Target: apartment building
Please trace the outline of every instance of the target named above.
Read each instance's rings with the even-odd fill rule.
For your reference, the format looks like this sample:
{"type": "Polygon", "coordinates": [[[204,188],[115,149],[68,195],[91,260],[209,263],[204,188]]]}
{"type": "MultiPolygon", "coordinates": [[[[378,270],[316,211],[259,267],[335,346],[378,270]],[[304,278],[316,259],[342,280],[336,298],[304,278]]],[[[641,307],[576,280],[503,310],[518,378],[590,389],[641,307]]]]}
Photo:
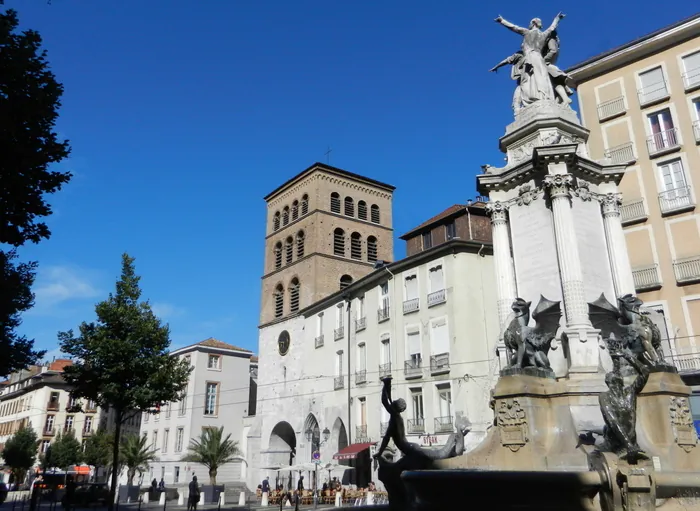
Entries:
{"type": "MultiPolygon", "coordinates": [[[[258,407],[256,417],[248,423],[249,485],[254,486],[267,475],[275,479],[273,468],[309,462],[317,451],[323,463],[335,460],[352,465],[354,470],[333,475],[348,478],[361,485],[378,480],[370,457],[386,430],[389,418],[381,403],[381,377],[392,375],[392,399],[404,398],[408,406],[405,415],[409,440],[426,446],[443,444],[461,417],[473,422],[473,432],[466,437],[469,446],[479,443],[493,419],[488,405],[490,389],[499,369],[495,351],[499,335],[490,226],[482,204],[453,206],[403,236],[409,256],[393,263],[376,262],[372,272],[350,283],[343,282],[342,273],[335,273],[335,291],[292,314],[260,326],[258,407]]],[[[313,485],[313,472],[306,477],[307,486],[313,485]]],[[[329,476],[321,474],[320,485],[329,476]]]]}
{"type": "Polygon", "coordinates": [[[675,362],[690,384],[700,384],[700,216],[697,210],[698,188],[700,184],[700,38],[700,13],[584,61],[567,70],[576,82],[582,122],[590,130],[589,149],[591,157],[628,165],[620,187],[623,194],[622,217],[637,292],[646,305],[664,315],[664,334],[675,362]]]}
{"type": "MultiPolygon", "coordinates": [[[[208,482],[208,470],[203,466],[181,461],[186,452],[191,440],[199,437],[204,429],[224,427],[224,435],[231,434],[231,439],[240,442],[243,430],[243,419],[249,415],[255,415],[255,394],[257,375],[257,359],[252,352],[215,339],[211,338],[173,351],[171,355],[188,361],[193,368],[188,383],[185,397],[180,401],[165,405],[155,414],[143,414],[140,433],[150,440],[150,446],[157,451],[157,460],[150,465],[149,473],[141,476],[147,481],[164,479],[167,485],[186,485],[195,474],[202,483],[208,482]]],[[[244,451],[239,459],[218,469],[218,483],[237,482],[246,478],[246,455],[244,451]]]]}

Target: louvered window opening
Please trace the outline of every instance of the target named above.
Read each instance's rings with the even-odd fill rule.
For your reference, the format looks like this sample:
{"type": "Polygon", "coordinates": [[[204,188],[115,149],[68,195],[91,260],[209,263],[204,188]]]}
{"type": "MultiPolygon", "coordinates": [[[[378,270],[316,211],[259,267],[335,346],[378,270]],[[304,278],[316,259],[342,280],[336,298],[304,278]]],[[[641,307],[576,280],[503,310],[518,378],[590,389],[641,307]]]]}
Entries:
{"type": "Polygon", "coordinates": [[[375,205],[371,205],[371,222],[376,223],[380,223],[380,216],[379,207],[375,205]]]}
{"type": "Polygon", "coordinates": [[[292,220],[297,220],[298,216],[299,208],[298,202],[295,201],[292,206],[292,220]]]}
{"type": "Polygon", "coordinates": [[[338,194],[334,192],[331,196],[331,212],[339,214],[341,213],[341,209],[340,198],[338,194]]]}
{"type": "Polygon", "coordinates": [[[303,216],[307,214],[308,214],[308,198],[309,197],[305,196],[302,198],[301,207],[301,215],[303,216]]]}
{"type": "Polygon", "coordinates": [[[279,213],[276,213],[273,220],[273,230],[277,231],[280,227],[280,217],[279,213]]]}
{"type": "Polygon", "coordinates": [[[376,262],[378,254],[377,253],[377,240],[373,237],[369,237],[367,240],[367,258],[369,262],[376,262]]]}
{"type": "Polygon", "coordinates": [[[286,243],[285,252],[286,250],[286,263],[289,264],[292,262],[293,258],[293,243],[291,239],[288,239],[286,243]]]}
{"type": "Polygon", "coordinates": [[[280,289],[278,289],[275,294],[275,317],[278,318],[282,317],[283,313],[283,300],[284,302],[283,291],[280,289]]]}
{"type": "Polygon", "coordinates": [[[345,275],[341,277],[340,282],[340,290],[342,290],[346,288],[352,284],[352,279],[349,275],[345,275]]]}
{"type": "Polygon", "coordinates": [[[297,258],[300,258],[304,257],[304,241],[305,241],[303,233],[299,233],[297,237],[297,258]]]}
{"type": "Polygon", "coordinates": [[[282,223],[284,226],[288,225],[289,221],[289,209],[287,208],[286,207],[283,213],[282,223]]]}
{"type": "Polygon", "coordinates": [[[360,235],[357,233],[353,233],[351,239],[351,258],[354,259],[360,260],[362,256],[362,252],[361,239],[360,235]]]}
{"type": "Polygon", "coordinates": [[[345,210],[344,213],[347,216],[354,216],[354,203],[352,198],[348,197],[346,197],[344,201],[345,210]]]}
{"type": "Polygon", "coordinates": [[[333,250],[334,255],[339,256],[345,256],[344,237],[344,231],[341,229],[337,229],[334,231],[333,250]]]}
{"type": "Polygon", "coordinates": [[[299,310],[299,284],[297,283],[292,286],[290,290],[290,308],[291,312],[295,312],[299,310]]]}
{"type": "Polygon", "coordinates": [[[275,260],[275,268],[277,269],[281,268],[282,264],[282,248],[281,244],[280,244],[275,247],[275,254],[274,252],[275,260]]]}
{"type": "Polygon", "coordinates": [[[367,220],[367,206],[365,202],[361,200],[358,204],[358,218],[362,220],[367,220]]]}

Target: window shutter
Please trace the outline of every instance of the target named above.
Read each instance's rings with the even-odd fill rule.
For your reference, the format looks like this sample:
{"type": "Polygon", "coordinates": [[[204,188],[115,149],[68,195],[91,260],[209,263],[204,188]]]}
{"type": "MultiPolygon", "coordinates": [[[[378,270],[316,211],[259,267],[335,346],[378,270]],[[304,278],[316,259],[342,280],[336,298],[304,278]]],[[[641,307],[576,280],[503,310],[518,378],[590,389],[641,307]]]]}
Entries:
{"type": "Polygon", "coordinates": [[[700,52],[696,52],[683,58],[684,69],[686,73],[693,74],[694,71],[700,73],[700,52]]]}
{"type": "Polygon", "coordinates": [[[664,80],[662,69],[659,67],[640,74],[640,81],[644,90],[648,87],[652,87],[660,85],[664,80]]]}
{"type": "Polygon", "coordinates": [[[445,353],[449,353],[449,339],[447,325],[445,320],[433,322],[431,336],[431,344],[432,354],[435,355],[445,353]]]}
{"type": "Polygon", "coordinates": [[[420,336],[418,331],[413,332],[409,332],[407,335],[408,339],[407,345],[409,350],[409,355],[417,354],[421,354],[420,336]]]}

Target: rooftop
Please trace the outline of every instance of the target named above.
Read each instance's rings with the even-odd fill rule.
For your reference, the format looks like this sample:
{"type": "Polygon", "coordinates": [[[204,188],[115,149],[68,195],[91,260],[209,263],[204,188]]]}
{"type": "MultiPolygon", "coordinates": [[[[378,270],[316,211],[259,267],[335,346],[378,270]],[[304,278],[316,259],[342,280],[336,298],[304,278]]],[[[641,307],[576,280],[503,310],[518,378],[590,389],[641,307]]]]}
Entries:
{"type": "Polygon", "coordinates": [[[213,338],[209,338],[194,344],[197,345],[215,348],[233,350],[238,351],[252,353],[252,351],[232,345],[213,338]]]}
{"type": "Polygon", "coordinates": [[[468,207],[472,212],[475,208],[481,210],[485,208],[485,202],[477,201],[470,204],[455,204],[449,207],[401,236],[400,239],[405,240],[414,236],[427,228],[451,217],[456,216],[465,212],[468,207]]]}
{"type": "Polygon", "coordinates": [[[73,365],[72,361],[68,359],[57,359],[52,362],[48,365],[48,370],[61,372],[67,367],[73,365]]]}

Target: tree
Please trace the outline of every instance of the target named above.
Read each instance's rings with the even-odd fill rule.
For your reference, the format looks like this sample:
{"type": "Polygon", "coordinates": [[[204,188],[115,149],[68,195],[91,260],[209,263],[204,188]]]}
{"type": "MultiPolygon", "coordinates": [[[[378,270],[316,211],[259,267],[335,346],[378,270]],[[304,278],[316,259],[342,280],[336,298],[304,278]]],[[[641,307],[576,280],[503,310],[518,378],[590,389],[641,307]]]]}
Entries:
{"type": "MultiPolygon", "coordinates": [[[[0,15],[0,120],[0,219],[0,245],[19,247],[28,242],[36,243],[51,236],[48,226],[40,220],[53,212],[44,197],[57,191],[72,178],[69,172],[49,171],[50,165],[59,162],[68,156],[70,151],[68,141],[59,141],[54,129],[63,90],[50,69],[40,35],[34,30],[17,31],[19,23],[16,11],[8,10],[0,15]]],[[[0,367],[0,376],[4,376],[39,360],[45,352],[33,351],[33,340],[17,335],[16,330],[20,323],[19,315],[33,306],[33,298],[30,288],[34,279],[36,263],[15,264],[16,252],[11,250],[7,252],[0,251],[0,287],[3,291],[0,300],[0,367]]]]}
{"type": "Polygon", "coordinates": [[[223,427],[218,428],[205,428],[198,439],[192,439],[188,448],[188,453],[183,457],[182,461],[197,463],[203,465],[208,468],[211,485],[216,485],[216,478],[218,470],[221,466],[231,462],[240,456],[241,452],[238,446],[238,442],[230,440],[231,434],[223,438],[223,427]]]}
{"type": "Polygon", "coordinates": [[[73,358],[74,364],[64,369],[64,380],[73,387],[75,396],[95,400],[98,405],[111,408],[115,423],[112,450],[113,454],[109,510],[113,510],[114,494],[117,484],[121,430],[124,422],[140,413],[153,413],[156,407],[181,399],[186,387],[191,369],[186,361],[170,356],[168,349],[170,344],[169,327],[161,324],[160,320],[154,315],[148,302],[141,302],[140,278],[135,273],[134,260],[125,253],[122,257],[122,273],[116,285],[116,292],[95,306],[97,321],[92,323],[81,323],[78,337],[71,331],[59,333],[61,350],[73,358]]]}
{"type": "Polygon", "coordinates": [[[70,430],[63,435],[59,433],[56,438],[51,447],[51,454],[50,459],[52,467],[51,468],[55,467],[64,470],[68,469],[69,466],[79,464],[82,460],[83,455],[82,450],[81,443],[77,440],[73,431],[70,430]]]}
{"type": "Polygon", "coordinates": [[[137,472],[142,473],[148,470],[149,463],[156,460],[156,451],[147,445],[148,440],[145,436],[133,435],[127,435],[123,440],[121,444],[120,454],[123,464],[127,469],[127,485],[133,485],[133,480],[137,472]]]}
{"type": "Polygon", "coordinates": [[[20,485],[24,481],[27,471],[32,468],[36,460],[38,442],[38,438],[34,430],[28,427],[23,427],[7,440],[1,455],[7,466],[9,466],[15,482],[20,485]]]}
{"type": "Polygon", "coordinates": [[[104,467],[111,467],[113,454],[112,455],[113,435],[101,427],[96,431],[94,435],[90,436],[85,443],[84,458],[85,463],[92,466],[96,469],[104,467]]]}

